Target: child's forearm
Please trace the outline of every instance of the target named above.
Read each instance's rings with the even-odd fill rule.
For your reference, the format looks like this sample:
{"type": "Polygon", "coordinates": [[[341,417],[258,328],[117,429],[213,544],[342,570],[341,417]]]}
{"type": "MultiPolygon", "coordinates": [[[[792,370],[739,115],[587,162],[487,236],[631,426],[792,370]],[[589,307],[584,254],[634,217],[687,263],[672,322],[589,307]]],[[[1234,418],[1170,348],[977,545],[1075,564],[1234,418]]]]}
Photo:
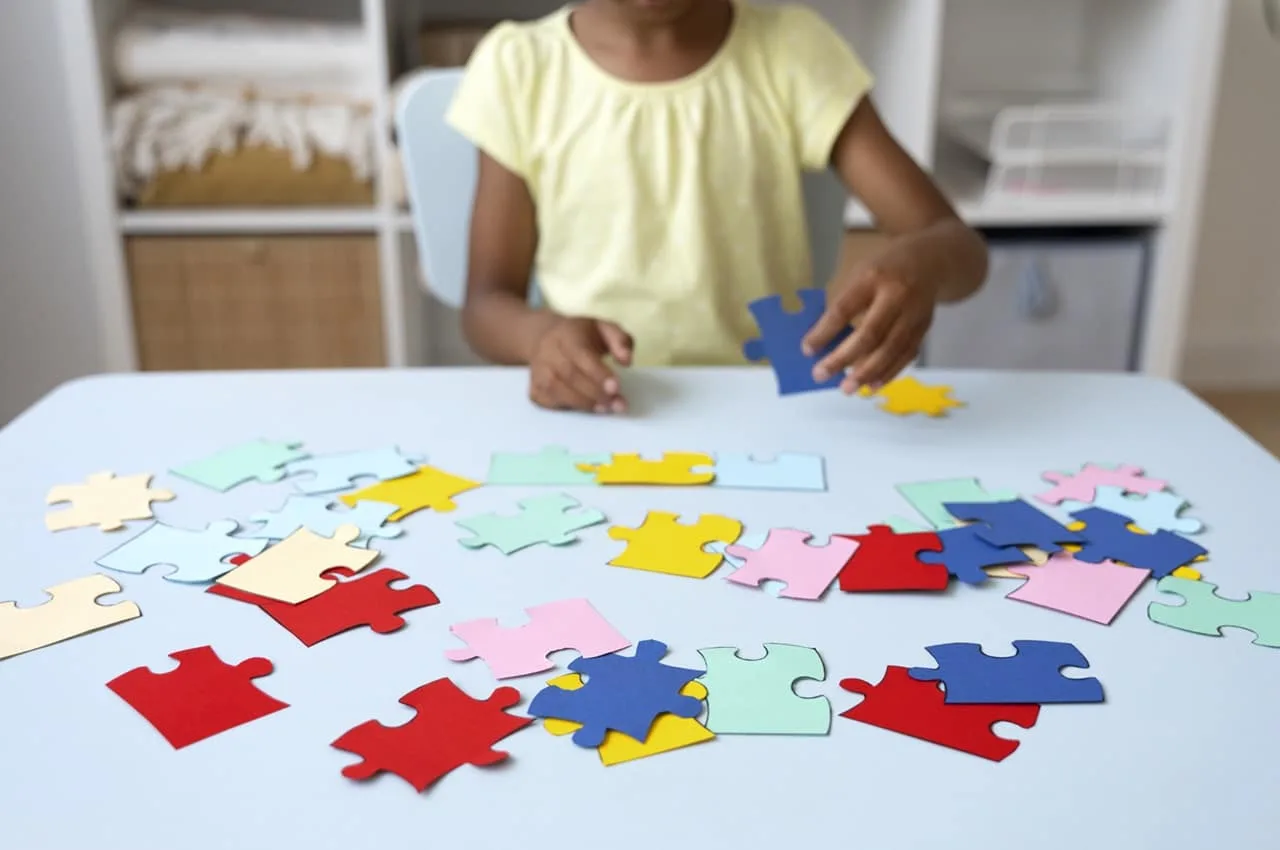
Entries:
{"type": "Polygon", "coordinates": [[[526,299],[508,292],[492,292],[470,297],[462,313],[462,325],[467,342],[478,355],[491,362],[502,365],[525,365],[529,363],[538,339],[554,324],[558,317],[549,311],[531,308],[526,299]]]}
{"type": "Polygon", "coordinates": [[[985,281],[988,271],[988,255],[985,243],[980,235],[957,218],[948,217],[921,230],[899,236],[899,247],[911,252],[922,269],[922,277],[936,283],[938,301],[945,303],[961,301],[977,292],[985,281]]]}

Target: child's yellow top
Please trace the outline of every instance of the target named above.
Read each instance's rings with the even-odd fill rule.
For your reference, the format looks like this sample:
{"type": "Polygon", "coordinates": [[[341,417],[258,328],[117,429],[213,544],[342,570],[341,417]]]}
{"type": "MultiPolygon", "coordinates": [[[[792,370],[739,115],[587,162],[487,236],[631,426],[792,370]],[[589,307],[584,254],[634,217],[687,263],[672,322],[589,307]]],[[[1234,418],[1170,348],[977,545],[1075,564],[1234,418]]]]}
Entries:
{"type": "Polygon", "coordinates": [[[742,342],[758,335],[746,303],[772,293],[790,293],[813,284],[801,171],[826,169],[838,134],[871,84],[871,76],[841,37],[815,12],[800,6],[759,7],[738,1],[733,29],[719,53],[699,71],[673,83],[630,83],[608,74],[590,59],[571,32],[568,7],[536,22],[500,24],[477,48],[449,115],[450,124],[526,182],[536,205],[539,240],[534,273],[544,300],[557,313],[614,320],[636,338],[635,361],[638,365],[742,364],[742,342]]]}

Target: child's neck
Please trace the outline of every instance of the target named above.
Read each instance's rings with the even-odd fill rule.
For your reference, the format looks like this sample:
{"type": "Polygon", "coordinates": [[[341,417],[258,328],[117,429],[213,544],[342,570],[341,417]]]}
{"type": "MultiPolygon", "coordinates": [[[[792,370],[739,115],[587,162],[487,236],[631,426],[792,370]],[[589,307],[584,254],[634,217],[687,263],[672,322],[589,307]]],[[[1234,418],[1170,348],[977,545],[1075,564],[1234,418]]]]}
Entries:
{"type": "Polygon", "coordinates": [[[732,0],[702,0],[691,4],[683,14],[668,20],[654,21],[628,13],[627,8],[611,0],[586,0],[571,13],[570,24],[578,41],[591,58],[607,72],[633,82],[667,82],[682,78],[695,72],[712,59],[724,44],[730,33],[735,13],[732,0]]]}

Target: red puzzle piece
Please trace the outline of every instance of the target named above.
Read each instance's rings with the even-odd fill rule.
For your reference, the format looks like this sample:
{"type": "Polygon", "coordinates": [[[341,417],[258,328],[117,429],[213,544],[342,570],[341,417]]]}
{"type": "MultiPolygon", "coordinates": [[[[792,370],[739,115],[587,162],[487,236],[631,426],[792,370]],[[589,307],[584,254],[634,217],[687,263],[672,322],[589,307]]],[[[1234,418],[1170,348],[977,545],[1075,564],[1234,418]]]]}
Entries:
{"type": "Polygon", "coordinates": [[[941,552],[944,548],[937,533],[927,532],[898,534],[886,525],[872,525],[866,535],[838,535],[858,542],[859,546],[839,575],[839,587],[846,592],[933,590],[945,590],[950,578],[947,568],[940,564],[924,564],[917,556],[926,551],[941,552]]]}
{"type": "Polygon", "coordinates": [[[107,686],[146,719],[174,748],[178,749],[288,707],[287,703],[279,701],[258,689],[252,680],[270,674],[274,668],[268,658],[250,658],[235,665],[228,665],[219,658],[211,647],[206,645],[169,654],[180,665],[175,670],[158,674],[144,667],[135,668],[108,682],[107,686]]]}
{"type": "MultiPolygon", "coordinates": [[[[206,592],[256,605],[308,647],[349,630],[365,626],[380,634],[388,634],[403,628],[405,621],[400,615],[405,612],[438,604],[440,600],[431,589],[420,584],[401,589],[389,587],[394,582],[408,578],[394,569],[381,569],[355,580],[340,581],[328,590],[301,603],[291,604],[245,592],[225,585],[212,584],[206,592]]],[[[351,577],[355,573],[345,568],[336,568],[323,573],[328,578],[351,577]]]]}
{"type": "Polygon", "coordinates": [[[532,723],[532,718],[514,716],[503,711],[520,702],[520,693],[513,687],[499,687],[485,700],[476,700],[461,690],[448,678],[440,678],[403,695],[400,702],[417,710],[416,718],[398,727],[388,727],[372,719],[346,732],[332,743],[333,747],[360,755],[364,761],[343,768],[343,775],[354,780],[368,780],[381,770],[399,775],[421,792],[448,773],[466,763],[479,767],[500,763],[508,757],[508,753],[491,749],[495,743],[532,723]]]}
{"type": "Polygon", "coordinates": [[[998,737],[992,730],[993,723],[1005,721],[1030,729],[1038,719],[1040,705],[968,704],[945,704],[945,693],[937,682],[914,680],[905,667],[888,666],[881,682],[874,686],[861,679],[844,679],[839,684],[844,690],[864,695],[863,701],[842,713],[844,717],[996,761],[1002,761],[1017,749],[1021,742],[998,737]]]}

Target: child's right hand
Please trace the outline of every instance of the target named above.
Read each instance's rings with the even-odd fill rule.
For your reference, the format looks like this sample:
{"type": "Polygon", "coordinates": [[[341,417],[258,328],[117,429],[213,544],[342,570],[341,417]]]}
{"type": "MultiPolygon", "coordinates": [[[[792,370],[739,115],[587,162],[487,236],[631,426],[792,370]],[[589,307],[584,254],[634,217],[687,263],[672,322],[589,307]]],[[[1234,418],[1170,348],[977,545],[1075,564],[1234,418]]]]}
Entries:
{"type": "Polygon", "coordinates": [[[608,321],[585,318],[560,317],[537,339],[530,362],[530,399],[543,408],[601,413],[624,413],[627,408],[617,378],[604,362],[605,355],[610,355],[622,366],[630,365],[634,345],[631,337],[618,325],[608,321]]]}

